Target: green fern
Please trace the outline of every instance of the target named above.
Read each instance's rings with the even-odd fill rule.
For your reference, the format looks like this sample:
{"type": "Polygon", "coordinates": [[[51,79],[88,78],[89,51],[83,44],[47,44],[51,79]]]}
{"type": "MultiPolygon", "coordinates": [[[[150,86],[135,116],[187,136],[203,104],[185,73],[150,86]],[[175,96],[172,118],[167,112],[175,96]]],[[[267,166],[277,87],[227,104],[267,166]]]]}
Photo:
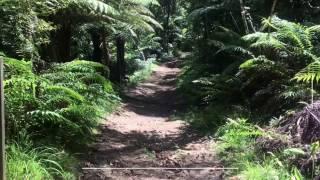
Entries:
{"type": "Polygon", "coordinates": [[[305,68],[296,74],[294,78],[293,79],[299,82],[305,82],[307,83],[314,82],[314,81],[318,83],[320,79],[320,61],[318,60],[310,64],[305,68]]]}
{"type": "Polygon", "coordinates": [[[32,66],[31,62],[18,60],[6,57],[4,59],[5,70],[6,72],[6,78],[10,78],[13,76],[32,76],[32,66]]]}
{"type": "Polygon", "coordinates": [[[68,97],[70,97],[78,101],[83,102],[85,99],[85,97],[84,97],[77,92],[69,88],[61,86],[46,86],[45,89],[46,92],[49,93],[56,93],[60,94],[62,93],[68,97]]]}
{"type": "Polygon", "coordinates": [[[89,13],[93,11],[98,15],[116,15],[120,13],[116,10],[116,9],[102,1],[98,0],[70,0],[70,6],[74,6],[80,10],[79,12],[84,11],[82,10],[87,9],[89,12],[89,13]]]}

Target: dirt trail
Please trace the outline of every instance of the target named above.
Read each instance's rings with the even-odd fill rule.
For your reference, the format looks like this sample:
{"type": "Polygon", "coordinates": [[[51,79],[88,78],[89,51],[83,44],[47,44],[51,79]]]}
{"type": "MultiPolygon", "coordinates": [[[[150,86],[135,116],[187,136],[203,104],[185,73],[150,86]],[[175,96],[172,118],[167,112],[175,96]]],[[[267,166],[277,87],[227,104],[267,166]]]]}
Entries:
{"type": "MultiPolygon", "coordinates": [[[[157,67],[151,77],[145,82],[125,92],[126,97],[126,101],[120,109],[107,119],[95,144],[93,144],[88,159],[84,166],[91,168],[99,167],[116,168],[125,168],[129,167],[142,168],[158,167],[175,168],[186,168],[218,167],[219,162],[217,161],[212,153],[212,143],[208,138],[200,136],[189,128],[187,124],[182,121],[172,120],[170,118],[181,106],[181,100],[176,92],[176,79],[181,69],[175,67],[176,62],[172,62],[157,67]]],[[[120,179],[118,180],[141,179],[149,180],[156,179],[202,179],[221,179],[223,172],[214,170],[91,170],[84,170],[80,179],[96,180],[105,179],[120,179]]]]}

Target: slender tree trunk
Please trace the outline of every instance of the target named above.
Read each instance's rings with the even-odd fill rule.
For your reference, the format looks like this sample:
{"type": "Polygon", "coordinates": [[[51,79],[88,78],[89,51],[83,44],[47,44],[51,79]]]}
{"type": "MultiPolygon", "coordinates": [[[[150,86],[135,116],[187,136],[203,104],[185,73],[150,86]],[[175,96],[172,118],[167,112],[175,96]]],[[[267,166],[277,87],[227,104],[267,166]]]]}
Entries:
{"type": "Polygon", "coordinates": [[[274,0],[273,3],[270,14],[270,16],[271,18],[274,14],[278,0],[274,0]]]}
{"type": "Polygon", "coordinates": [[[103,32],[104,33],[101,33],[102,49],[103,54],[102,63],[107,66],[110,66],[111,57],[110,54],[108,44],[106,40],[107,38],[107,34],[103,32]]]}
{"type": "MultiPolygon", "coordinates": [[[[269,16],[270,19],[270,23],[272,20],[272,18],[274,14],[275,10],[278,0],[274,0],[273,3],[270,13],[270,18],[269,16]]],[[[268,27],[268,31],[270,34],[271,28],[271,27],[268,27]]]]}
{"type": "Polygon", "coordinates": [[[62,62],[70,61],[71,59],[71,39],[72,35],[71,24],[66,24],[62,30],[62,33],[59,39],[59,43],[60,49],[59,47],[60,53],[60,57],[62,62]]]}
{"type": "Polygon", "coordinates": [[[101,62],[102,56],[102,52],[100,47],[101,41],[100,34],[94,31],[94,32],[91,33],[91,35],[93,46],[92,60],[94,60],[96,62],[101,62]]]}
{"type": "Polygon", "coordinates": [[[6,147],[5,145],[6,141],[6,137],[5,130],[6,132],[5,117],[5,107],[4,102],[5,104],[4,95],[4,67],[3,60],[0,56],[0,128],[1,130],[0,135],[0,179],[5,180],[6,180],[6,147]]]}
{"type": "Polygon", "coordinates": [[[230,15],[234,24],[234,25],[238,32],[239,34],[241,32],[237,22],[233,15],[233,14],[230,10],[230,15]]]}
{"type": "Polygon", "coordinates": [[[125,46],[125,42],[124,37],[123,37],[119,35],[116,40],[117,52],[117,64],[118,74],[117,79],[120,84],[125,75],[125,46]]]}
{"type": "Polygon", "coordinates": [[[169,0],[167,3],[166,9],[167,13],[166,17],[165,28],[164,26],[165,30],[165,50],[168,54],[169,50],[169,46],[170,30],[170,26],[171,10],[171,0],[169,0]]]}
{"type": "Polygon", "coordinates": [[[92,33],[91,31],[91,36],[93,44],[93,50],[92,59],[96,62],[101,62],[102,58],[102,51],[100,47],[101,43],[101,41],[100,34],[98,32],[94,31],[92,33]]]}
{"type": "Polygon", "coordinates": [[[256,32],[256,29],[253,23],[253,20],[250,14],[248,12],[248,21],[251,28],[253,32],[256,32]]]}
{"type": "Polygon", "coordinates": [[[209,53],[207,52],[210,52],[209,47],[208,45],[207,47],[207,45],[209,38],[209,33],[208,20],[207,15],[205,15],[204,19],[203,23],[204,22],[203,43],[204,41],[206,45],[202,47],[203,49],[202,53],[204,56],[204,60],[207,61],[209,57],[208,55],[209,53]]]}
{"type": "Polygon", "coordinates": [[[60,27],[54,34],[52,38],[53,39],[52,46],[52,54],[54,59],[53,60],[57,62],[66,62],[71,60],[71,41],[72,31],[72,27],[71,23],[66,23],[61,25],[61,29],[60,27]]]}
{"type": "Polygon", "coordinates": [[[246,17],[246,11],[243,0],[239,0],[241,9],[241,13],[244,26],[245,30],[245,33],[248,34],[250,33],[247,20],[246,17]]]}

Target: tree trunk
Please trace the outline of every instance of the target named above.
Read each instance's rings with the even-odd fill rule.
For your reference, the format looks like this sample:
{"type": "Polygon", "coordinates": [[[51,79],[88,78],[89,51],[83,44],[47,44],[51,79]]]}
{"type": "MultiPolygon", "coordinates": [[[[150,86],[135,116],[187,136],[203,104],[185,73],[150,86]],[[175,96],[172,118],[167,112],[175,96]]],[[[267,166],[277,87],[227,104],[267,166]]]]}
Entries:
{"type": "Polygon", "coordinates": [[[238,33],[242,32],[241,31],[239,27],[237,22],[232,13],[232,11],[229,12],[234,25],[237,30],[238,33]]]}
{"type": "Polygon", "coordinates": [[[101,41],[100,34],[97,32],[93,31],[92,33],[91,31],[91,36],[93,44],[93,49],[92,60],[96,62],[101,62],[102,58],[102,51],[100,47],[101,43],[101,41]]]}
{"type": "Polygon", "coordinates": [[[58,36],[57,41],[58,39],[57,45],[58,43],[58,48],[57,46],[59,60],[58,61],[62,62],[66,62],[71,60],[71,40],[72,34],[71,23],[66,23],[68,24],[63,25],[61,30],[58,32],[58,36]]]}
{"type": "Polygon", "coordinates": [[[274,0],[273,3],[270,14],[270,16],[271,18],[274,14],[278,0],[274,0]]]}
{"type": "Polygon", "coordinates": [[[165,24],[165,50],[168,54],[169,51],[169,46],[170,26],[171,9],[171,1],[168,1],[167,4],[166,8],[167,14],[165,24]]]}
{"type": "Polygon", "coordinates": [[[116,40],[117,52],[117,68],[118,72],[117,79],[120,84],[125,75],[125,45],[125,41],[123,36],[119,35],[116,40]]]}
{"type": "MultiPolygon", "coordinates": [[[[270,17],[268,18],[270,18],[270,22],[272,22],[272,18],[274,14],[278,0],[274,0],[273,3],[270,13],[270,17]]],[[[271,31],[271,27],[269,25],[268,29],[268,33],[272,32],[271,31]]]]}
{"type": "Polygon", "coordinates": [[[245,33],[248,34],[250,33],[247,20],[246,17],[246,11],[243,0],[238,0],[240,1],[241,13],[244,26],[245,30],[245,33]]]}
{"type": "Polygon", "coordinates": [[[110,66],[111,57],[110,54],[108,44],[106,41],[107,37],[107,34],[105,33],[101,33],[102,49],[103,55],[102,59],[102,63],[107,66],[110,66]]]}

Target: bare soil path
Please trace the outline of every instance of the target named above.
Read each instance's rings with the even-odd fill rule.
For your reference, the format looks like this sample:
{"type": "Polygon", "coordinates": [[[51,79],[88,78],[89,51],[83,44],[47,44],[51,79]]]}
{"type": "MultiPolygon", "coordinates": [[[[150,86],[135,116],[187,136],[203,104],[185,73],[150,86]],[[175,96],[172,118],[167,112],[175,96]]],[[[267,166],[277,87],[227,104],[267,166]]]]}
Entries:
{"type": "MultiPolygon", "coordinates": [[[[126,97],[125,102],[121,108],[107,119],[103,125],[101,132],[96,142],[92,146],[88,159],[84,166],[91,168],[99,167],[114,168],[129,168],[133,167],[138,168],[163,167],[168,168],[189,168],[218,167],[219,163],[213,154],[211,140],[198,134],[194,131],[183,121],[173,120],[170,118],[176,111],[180,109],[182,100],[178,95],[176,91],[176,82],[180,69],[176,67],[176,62],[171,62],[157,67],[151,77],[145,82],[134,88],[128,89],[125,93],[126,97]]],[[[223,172],[215,170],[127,170],[94,170],[90,169],[84,171],[79,179],[98,180],[102,179],[131,180],[146,179],[144,180],[173,179],[193,180],[198,179],[202,180],[209,179],[221,179],[223,172]]]]}

